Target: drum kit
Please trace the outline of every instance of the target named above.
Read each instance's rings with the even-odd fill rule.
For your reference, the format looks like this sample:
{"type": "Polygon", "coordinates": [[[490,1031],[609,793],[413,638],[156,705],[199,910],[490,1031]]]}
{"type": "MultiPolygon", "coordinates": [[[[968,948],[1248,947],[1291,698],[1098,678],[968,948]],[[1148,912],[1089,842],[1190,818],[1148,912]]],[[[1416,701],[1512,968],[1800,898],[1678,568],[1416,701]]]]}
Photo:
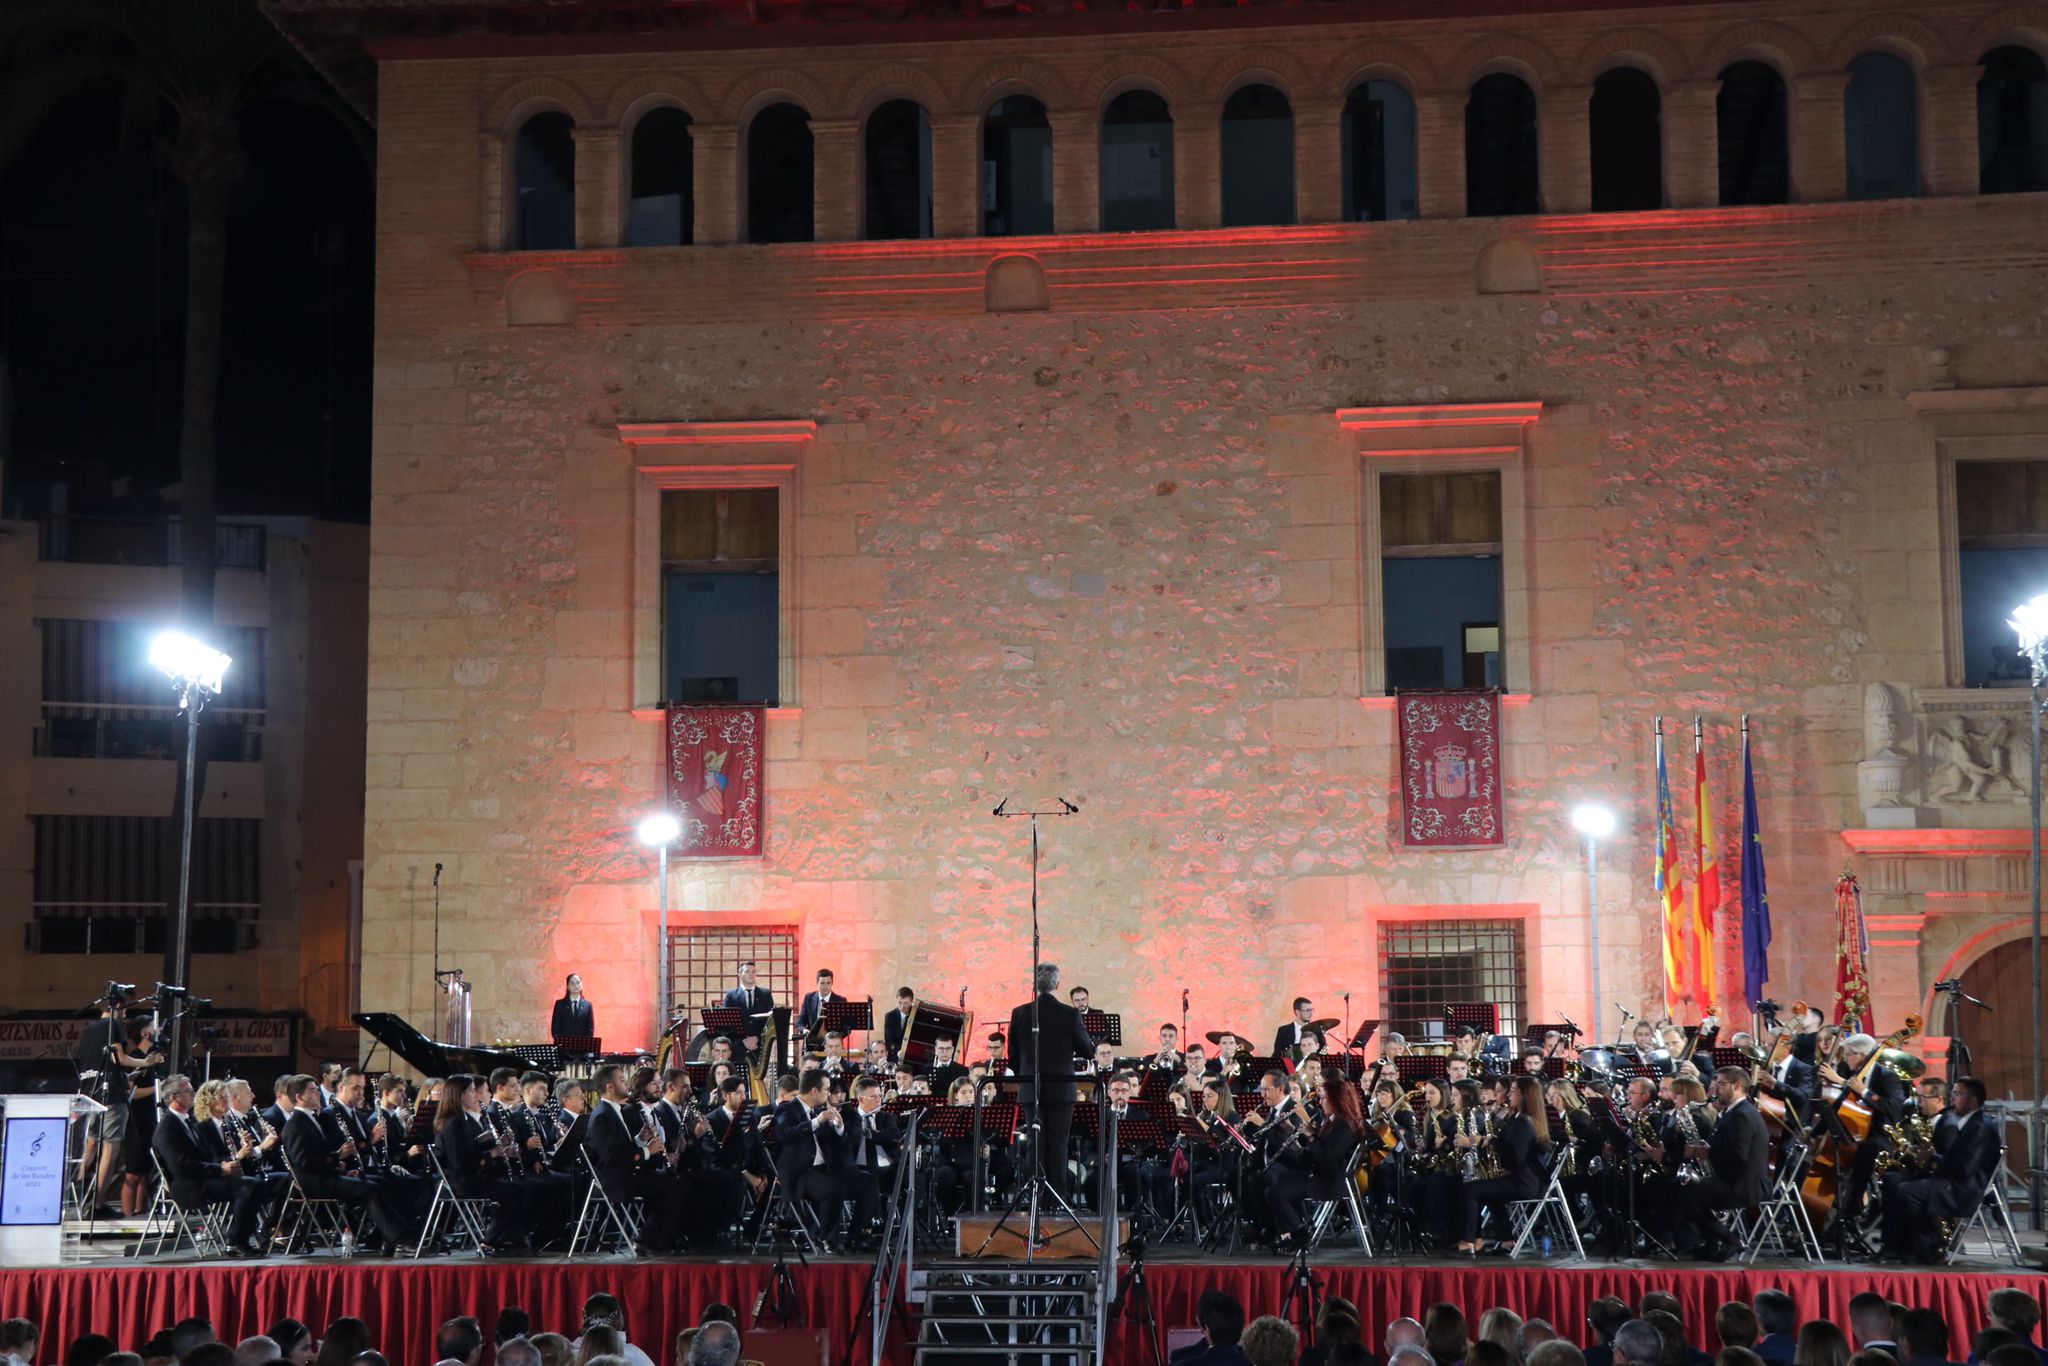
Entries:
{"type": "Polygon", "coordinates": [[[1631,1045],[1592,1047],[1580,1050],[1576,1061],[1580,1079],[1612,1082],[1617,1079],[1623,1066],[1632,1065],[1647,1068],[1652,1076],[1660,1078],[1677,1075],[1678,1061],[1670,1050],[1662,1048],[1641,1049],[1631,1045]]]}

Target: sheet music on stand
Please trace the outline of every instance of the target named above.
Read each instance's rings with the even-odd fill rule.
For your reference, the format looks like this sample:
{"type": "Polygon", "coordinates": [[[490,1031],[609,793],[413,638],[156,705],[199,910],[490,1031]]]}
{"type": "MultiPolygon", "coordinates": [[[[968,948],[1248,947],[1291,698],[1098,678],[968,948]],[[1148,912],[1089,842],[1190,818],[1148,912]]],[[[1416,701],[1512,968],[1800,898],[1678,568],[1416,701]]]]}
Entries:
{"type": "Polygon", "coordinates": [[[872,1001],[866,1000],[855,1000],[840,998],[821,1006],[819,1021],[812,1031],[820,1036],[827,1032],[837,1032],[844,1036],[855,1031],[866,1033],[873,1031],[872,1001]]]}
{"type": "Polygon", "coordinates": [[[1082,1025],[1085,1032],[1098,1043],[1107,1042],[1119,1048],[1123,1042],[1120,1014],[1093,1009],[1081,1012],[1082,1025]]]}
{"type": "Polygon", "coordinates": [[[1447,1074],[1448,1057],[1439,1055],[1425,1056],[1404,1056],[1394,1060],[1397,1074],[1405,1091],[1425,1080],[1442,1080],[1447,1074]]]}

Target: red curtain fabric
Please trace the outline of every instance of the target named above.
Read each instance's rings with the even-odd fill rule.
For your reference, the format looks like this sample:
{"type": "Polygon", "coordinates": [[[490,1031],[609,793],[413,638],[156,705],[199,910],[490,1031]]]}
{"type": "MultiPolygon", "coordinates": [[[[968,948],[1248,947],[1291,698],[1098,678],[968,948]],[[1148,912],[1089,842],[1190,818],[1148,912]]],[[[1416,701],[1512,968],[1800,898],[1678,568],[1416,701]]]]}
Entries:
{"type": "MultiPolygon", "coordinates": [[[[437,1325],[456,1314],[474,1314],[489,1327],[502,1306],[525,1307],[539,1330],[575,1332],[584,1298],[603,1289],[626,1305],[629,1337],[662,1366],[672,1364],[674,1335],[715,1301],[736,1306],[746,1324],[770,1273],[766,1264],[654,1262],[494,1264],[442,1259],[430,1262],[263,1266],[209,1264],[0,1271],[0,1317],[26,1316],[42,1326],[41,1362],[60,1360],[65,1345],[87,1331],[104,1332],[128,1349],[184,1316],[207,1316],[225,1341],[261,1332],[280,1316],[298,1318],[319,1333],[337,1316],[360,1316],[395,1366],[427,1366],[437,1325]]],[[[1910,1307],[1935,1307],[1951,1325],[1953,1359],[1967,1357],[1969,1336],[1986,1322],[1986,1297],[2000,1286],[2023,1284],[2048,1303],[2048,1280],[2025,1272],[1813,1271],[1492,1265],[1398,1266],[1375,1264],[1317,1266],[1323,1293],[1356,1301],[1372,1331],[1399,1315],[1419,1317],[1438,1300],[1459,1304],[1471,1321],[1496,1304],[1548,1320],[1568,1338],[1583,1342],[1590,1301],[1611,1293],[1632,1304],[1653,1288],[1676,1292],[1694,1345],[1714,1351],[1713,1313],[1722,1303],[1775,1287],[1793,1294],[1803,1318],[1825,1318],[1846,1325],[1849,1298],[1868,1288],[1910,1307]]],[[[1280,1312],[1288,1286],[1287,1267],[1154,1263],[1147,1267],[1147,1283],[1161,1330],[1193,1326],[1197,1297],[1212,1286],[1234,1293],[1254,1315],[1280,1312]]],[[[795,1268],[807,1327],[824,1329],[836,1362],[861,1311],[869,1266],[838,1261],[795,1268]]],[[[1149,1352],[1128,1312],[1111,1334],[1110,1361],[1126,1366],[1149,1366],[1149,1352]]],[[[892,1328],[896,1366],[908,1361],[900,1314],[892,1328]]]]}
{"type": "Polygon", "coordinates": [[[673,854],[679,858],[708,858],[762,855],[765,835],[765,709],[758,706],[681,706],[668,710],[665,783],[668,806],[683,828],[673,854]]]}

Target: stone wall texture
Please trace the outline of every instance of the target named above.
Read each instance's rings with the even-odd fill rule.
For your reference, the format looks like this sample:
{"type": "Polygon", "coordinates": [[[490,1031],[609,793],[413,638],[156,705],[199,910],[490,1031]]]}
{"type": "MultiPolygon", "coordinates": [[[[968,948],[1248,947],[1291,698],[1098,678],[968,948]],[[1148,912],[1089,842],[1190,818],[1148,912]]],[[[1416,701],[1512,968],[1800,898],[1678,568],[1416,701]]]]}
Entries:
{"type": "MultiPolygon", "coordinates": [[[[1831,884],[1850,859],[1867,683],[1945,683],[1941,461],[1911,393],[2048,384],[2048,207],[2038,195],[1582,216],[1052,238],[528,254],[476,250],[502,121],[544,82],[578,94],[594,129],[645,79],[693,80],[717,118],[735,119],[748,90],[811,81],[833,117],[854,118],[881,55],[848,49],[390,61],[381,70],[380,252],[362,1006],[430,1016],[434,864],[444,862],[440,956],[476,981],[479,1037],[540,1037],[563,972],[582,972],[609,1044],[644,1041],[650,1026],[655,877],[631,826],[659,798],[661,723],[644,688],[648,488],[697,468],[790,467],[796,688],[769,720],[767,857],[676,866],[670,886],[680,922],[796,925],[802,961],[881,1001],[904,981],[988,1015],[1021,998],[1028,969],[1028,829],[989,815],[1000,799],[1070,797],[1083,813],[1043,824],[1044,953],[1129,1021],[1174,1018],[1189,987],[1196,1028],[1268,1029],[1298,991],[1362,1020],[1377,1013],[1380,921],[1480,914],[1525,919],[1532,1015],[1591,1021],[1587,882],[1567,811],[1587,797],[1615,804],[1623,827],[1600,857],[1605,1020],[1657,994],[1651,721],[1666,718],[1678,802],[1691,804],[1690,717],[1704,716],[1725,882],[1739,865],[1741,716],[1751,721],[1778,927],[1772,995],[1825,1000],[1834,980],[1831,884]],[[1527,611],[1506,623],[1529,661],[1504,712],[1508,844],[1495,852],[1409,853],[1397,841],[1393,709],[1364,696],[1363,486],[1373,460],[1334,415],[1347,407],[1541,401],[1520,459],[1527,611]],[[814,436],[760,445],[631,445],[621,424],[814,421],[814,436]],[[1046,273],[1044,311],[987,313],[988,264],[1022,251],[1046,273]],[[1480,252],[1510,236],[1536,256],[1537,293],[1481,293],[1480,252]],[[507,326],[508,289],[560,288],[573,324],[507,326]]],[[[1836,71],[1858,49],[1853,9],[1770,5],[1563,17],[1536,38],[1482,27],[1197,35],[1165,42],[930,43],[885,55],[965,109],[994,77],[1032,61],[1091,110],[1124,64],[1169,63],[1197,102],[1232,61],[1298,62],[1332,99],[1380,47],[1409,53],[1426,97],[1504,55],[1579,91],[1606,52],[1654,47],[1698,81],[1726,54],[1768,44],[1798,73],[1836,71]]],[[[1967,5],[1900,15],[1889,32],[1937,41],[1925,62],[1962,62],[2025,16],[1967,5]]],[[[1911,954],[1878,984],[1880,1020],[1919,1006],[1925,981],[1911,954]]],[[[1824,151],[1839,103],[1797,111],[1807,167],[1824,151]]],[[[1722,922],[1725,1000],[1740,994],[1733,896],[1722,922]]],[[[2024,900],[2010,889],[1948,910],[1996,918],[2024,900]]],[[[1670,174],[1699,167],[1674,132],[1670,174]]]]}

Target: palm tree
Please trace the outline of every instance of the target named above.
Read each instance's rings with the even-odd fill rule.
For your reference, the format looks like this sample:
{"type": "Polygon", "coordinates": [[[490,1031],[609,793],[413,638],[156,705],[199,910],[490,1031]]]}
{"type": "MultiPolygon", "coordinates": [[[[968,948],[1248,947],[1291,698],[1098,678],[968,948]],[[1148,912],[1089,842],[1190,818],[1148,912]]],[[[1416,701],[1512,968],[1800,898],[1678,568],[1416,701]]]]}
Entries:
{"type": "MultiPolygon", "coordinates": [[[[187,279],[179,443],[181,602],[185,629],[205,639],[213,622],[217,544],[217,430],[229,196],[245,170],[240,120],[256,105],[271,100],[311,100],[340,110],[340,102],[307,69],[251,0],[10,0],[0,11],[0,171],[4,171],[66,102],[84,94],[120,100],[128,125],[155,140],[167,166],[186,192],[187,279]]],[[[166,938],[165,981],[184,985],[189,973],[189,905],[179,894],[166,938]]],[[[178,792],[203,790],[203,758],[197,758],[189,775],[181,771],[178,792]]],[[[183,1057],[178,1016],[167,1043],[174,1067],[183,1057]]],[[[182,794],[170,828],[178,830],[183,815],[182,794]]],[[[342,113],[354,132],[363,130],[352,114],[342,113]]]]}

